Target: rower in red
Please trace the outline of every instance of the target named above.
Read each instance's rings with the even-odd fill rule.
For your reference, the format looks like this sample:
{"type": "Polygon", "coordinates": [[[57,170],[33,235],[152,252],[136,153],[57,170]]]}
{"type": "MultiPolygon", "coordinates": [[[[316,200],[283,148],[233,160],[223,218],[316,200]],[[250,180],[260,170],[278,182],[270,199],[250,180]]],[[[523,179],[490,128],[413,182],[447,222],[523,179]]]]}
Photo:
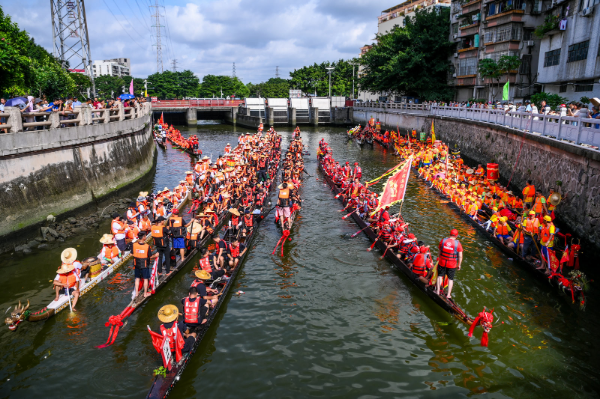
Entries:
{"type": "Polygon", "coordinates": [[[463,249],[461,244],[458,240],[458,231],[455,229],[451,229],[450,236],[441,240],[439,246],[438,274],[435,293],[440,295],[440,287],[445,276],[448,276],[448,289],[447,298],[450,300],[456,268],[460,270],[463,257],[462,255],[463,249]]]}

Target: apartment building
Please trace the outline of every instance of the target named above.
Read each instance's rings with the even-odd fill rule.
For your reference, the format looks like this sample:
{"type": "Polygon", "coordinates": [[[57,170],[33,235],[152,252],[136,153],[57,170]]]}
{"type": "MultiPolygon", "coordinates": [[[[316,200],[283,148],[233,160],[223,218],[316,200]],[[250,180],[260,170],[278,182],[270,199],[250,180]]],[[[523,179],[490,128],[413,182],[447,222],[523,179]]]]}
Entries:
{"type": "Polygon", "coordinates": [[[455,100],[462,101],[470,98],[492,100],[501,100],[501,86],[510,81],[510,99],[519,100],[530,96],[541,89],[537,83],[537,74],[539,58],[540,39],[534,35],[534,31],[544,20],[541,0],[456,0],[451,2],[450,41],[456,43],[456,50],[451,60],[453,67],[448,83],[456,89],[455,100]],[[522,62],[518,70],[513,70],[501,77],[499,81],[482,78],[478,69],[479,61],[487,58],[497,60],[503,55],[518,56],[522,62]]]}
{"type": "Polygon", "coordinates": [[[116,59],[104,60],[98,60],[93,62],[93,69],[94,77],[105,75],[116,76],[120,77],[123,76],[131,76],[130,65],[130,58],[114,58],[116,59]]]}
{"type": "Polygon", "coordinates": [[[428,9],[444,7],[450,7],[451,3],[450,0],[408,0],[388,9],[382,11],[382,15],[378,17],[378,34],[384,34],[390,31],[395,26],[405,26],[405,19],[408,17],[414,17],[416,11],[420,9],[428,9]]]}
{"type": "Polygon", "coordinates": [[[600,97],[600,0],[545,0],[542,5],[544,21],[538,32],[543,34],[540,45],[538,77],[538,82],[544,92],[559,95],[566,98],[570,101],[578,101],[583,97],[600,97]]]}

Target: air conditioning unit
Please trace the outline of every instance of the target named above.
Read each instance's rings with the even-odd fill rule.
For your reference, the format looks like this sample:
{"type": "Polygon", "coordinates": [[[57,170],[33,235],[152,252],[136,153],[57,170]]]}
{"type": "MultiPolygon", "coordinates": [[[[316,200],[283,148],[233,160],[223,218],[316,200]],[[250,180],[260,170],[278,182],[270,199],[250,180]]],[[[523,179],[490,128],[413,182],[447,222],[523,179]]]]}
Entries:
{"type": "Polygon", "coordinates": [[[454,53],[454,58],[458,58],[458,53],[454,53]]]}
{"type": "Polygon", "coordinates": [[[556,0],[552,0],[551,5],[551,7],[553,7],[557,5],[557,1],[556,0]]]}
{"type": "Polygon", "coordinates": [[[454,34],[453,37],[453,39],[457,39],[458,38],[458,34],[454,34]]]}
{"type": "Polygon", "coordinates": [[[582,16],[587,17],[588,17],[594,14],[593,13],[594,8],[592,7],[587,7],[589,8],[585,8],[582,13],[582,16]]]}
{"type": "Polygon", "coordinates": [[[457,74],[455,73],[453,73],[452,77],[455,78],[456,78],[457,74]]]}
{"type": "Polygon", "coordinates": [[[534,40],[527,40],[526,42],[525,40],[525,45],[529,47],[531,47],[535,45],[535,44],[534,40]]]}

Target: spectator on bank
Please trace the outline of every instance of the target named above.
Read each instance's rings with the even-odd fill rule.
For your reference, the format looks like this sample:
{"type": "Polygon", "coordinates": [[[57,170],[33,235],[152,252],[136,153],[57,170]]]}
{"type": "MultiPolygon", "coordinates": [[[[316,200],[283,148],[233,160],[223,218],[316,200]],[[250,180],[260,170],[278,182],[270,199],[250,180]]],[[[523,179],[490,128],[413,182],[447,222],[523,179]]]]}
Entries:
{"type": "MultiPolygon", "coordinates": [[[[595,119],[600,119],[600,114],[599,109],[597,106],[593,106],[592,109],[590,118],[595,119]]],[[[600,129],[600,124],[594,124],[594,128],[598,129],[599,127],[600,129]]]]}
{"type": "MultiPolygon", "coordinates": [[[[6,99],[2,98],[0,98],[0,113],[3,113],[6,101],[6,99]]],[[[7,119],[6,117],[2,117],[1,119],[0,117],[0,124],[6,124],[7,119]]],[[[3,133],[8,133],[8,129],[3,129],[3,133]]]]}
{"type": "MultiPolygon", "coordinates": [[[[24,114],[27,114],[33,112],[34,108],[34,103],[33,105],[34,97],[32,96],[27,96],[27,102],[25,106],[20,112],[24,114]]],[[[25,119],[25,123],[30,123],[35,121],[33,116],[26,116],[25,119]]],[[[28,127],[24,129],[25,131],[34,130],[33,128],[29,127],[28,127]]]]}
{"type": "Polygon", "coordinates": [[[75,107],[81,107],[82,105],[82,103],[77,99],[79,98],[75,97],[73,99],[72,108],[75,109],[75,107]]]}

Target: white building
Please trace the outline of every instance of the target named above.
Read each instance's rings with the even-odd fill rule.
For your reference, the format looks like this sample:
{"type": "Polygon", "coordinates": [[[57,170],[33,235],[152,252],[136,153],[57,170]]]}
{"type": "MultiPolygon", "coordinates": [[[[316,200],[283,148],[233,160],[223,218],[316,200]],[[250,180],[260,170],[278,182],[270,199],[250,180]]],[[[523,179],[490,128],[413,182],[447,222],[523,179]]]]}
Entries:
{"type": "Polygon", "coordinates": [[[600,0],[545,0],[543,4],[544,16],[549,23],[540,43],[539,63],[537,83],[542,85],[542,91],[551,94],[557,94],[571,101],[580,101],[581,97],[600,97],[600,0]]]}
{"type": "Polygon", "coordinates": [[[98,60],[93,62],[93,72],[95,77],[104,75],[117,76],[119,77],[124,76],[131,76],[130,65],[130,58],[115,58],[117,59],[103,60],[98,60]]]}
{"type": "Polygon", "coordinates": [[[398,26],[402,27],[405,26],[405,19],[408,17],[414,17],[417,10],[422,9],[431,9],[443,7],[450,7],[451,3],[450,0],[408,0],[388,9],[382,11],[382,15],[378,17],[378,34],[384,34],[389,32],[394,26],[398,26]]]}

